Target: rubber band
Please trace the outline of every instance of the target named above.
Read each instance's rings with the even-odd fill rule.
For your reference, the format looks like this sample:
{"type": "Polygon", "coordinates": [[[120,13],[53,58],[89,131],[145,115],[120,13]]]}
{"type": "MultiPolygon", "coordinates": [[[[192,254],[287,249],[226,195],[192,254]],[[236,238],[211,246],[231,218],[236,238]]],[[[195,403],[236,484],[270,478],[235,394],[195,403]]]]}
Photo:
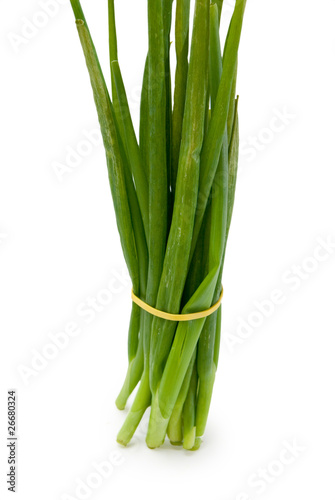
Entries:
{"type": "Polygon", "coordinates": [[[220,297],[217,303],[210,308],[204,311],[194,313],[186,314],[173,314],[162,311],[150,306],[134,294],[132,289],[131,295],[132,301],[136,304],[141,308],[152,315],[166,320],[180,322],[189,321],[206,318],[218,310],[221,305],[224,291],[222,287],[220,297]]]}

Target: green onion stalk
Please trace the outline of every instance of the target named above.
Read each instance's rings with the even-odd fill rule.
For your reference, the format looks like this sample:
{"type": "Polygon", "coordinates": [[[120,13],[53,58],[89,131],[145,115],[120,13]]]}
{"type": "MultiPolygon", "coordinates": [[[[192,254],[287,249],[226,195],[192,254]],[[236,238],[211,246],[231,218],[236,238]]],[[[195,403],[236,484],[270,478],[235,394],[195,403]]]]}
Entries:
{"type": "MultiPolygon", "coordinates": [[[[138,136],[134,128],[118,58],[115,0],[108,0],[108,19],[111,86],[106,83],[83,11],[79,0],[70,0],[89,74],[106,154],[108,173],[120,241],[135,295],[147,305],[170,314],[189,314],[208,310],[219,301],[222,289],[222,273],[235,196],[239,146],[238,101],[236,94],[237,60],[246,0],[236,0],[225,42],[221,49],[220,20],[223,1],[195,0],[193,26],[190,26],[191,0],[148,0],[148,50],[143,75],[140,109],[140,123],[138,136]],[[175,80],[172,86],[170,57],[173,9],[175,13],[174,45],[176,53],[175,80]]],[[[190,450],[198,450],[205,432],[219,359],[222,305],[209,316],[188,321],[163,319],[147,311],[133,302],[128,333],[128,366],[124,383],[116,400],[117,408],[124,410],[129,397],[137,387],[136,395],[117,437],[119,444],[128,445],[146,411],[150,407],[150,415],[146,441],[149,448],[158,448],[168,436],[171,444],[190,450]]]]}

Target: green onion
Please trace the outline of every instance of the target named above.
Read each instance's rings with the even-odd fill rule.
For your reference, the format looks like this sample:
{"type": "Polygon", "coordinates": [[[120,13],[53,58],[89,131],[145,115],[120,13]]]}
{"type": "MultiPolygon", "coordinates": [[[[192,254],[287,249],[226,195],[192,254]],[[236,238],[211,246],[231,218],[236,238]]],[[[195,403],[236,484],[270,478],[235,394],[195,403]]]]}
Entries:
{"type": "Polygon", "coordinates": [[[188,74],[189,31],[190,4],[190,0],[177,0],[176,7],[175,45],[177,63],[176,68],[174,94],[174,103],[172,119],[172,168],[171,189],[174,197],[175,192],[179,158],[185,103],[188,74]]]}
{"type": "MultiPolygon", "coordinates": [[[[71,0],[79,36],[89,73],[106,153],[108,173],[120,241],[135,295],[149,306],[171,314],[188,314],[205,311],[218,302],[221,296],[224,259],[234,205],[238,162],[239,139],[236,88],[238,50],[246,0],[237,0],[222,53],[220,46],[220,22],[223,0],[196,0],[191,45],[189,41],[190,0],[175,0],[175,44],[176,64],[174,87],[172,92],[170,51],[173,0],[148,0],[148,51],[143,76],[140,111],[139,141],[134,128],[118,57],[115,0],[108,0],[108,15],[111,89],[109,93],[83,11],[79,0],[71,0]]],[[[129,443],[146,410],[150,407],[150,417],[146,440],[148,447],[155,448],[163,444],[167,435],[173,445],[181,445],[187,450],[198,450],[207,424],[219,356],[221,325],[221,307],[207,317],[185,321],[158,318],[133,302],[128,334],[128,366],[124,383],[116,400],[118,409],[124,409],[129,397],[138,385],[136,395],[116,440],[125,446],[129,443]]]]}

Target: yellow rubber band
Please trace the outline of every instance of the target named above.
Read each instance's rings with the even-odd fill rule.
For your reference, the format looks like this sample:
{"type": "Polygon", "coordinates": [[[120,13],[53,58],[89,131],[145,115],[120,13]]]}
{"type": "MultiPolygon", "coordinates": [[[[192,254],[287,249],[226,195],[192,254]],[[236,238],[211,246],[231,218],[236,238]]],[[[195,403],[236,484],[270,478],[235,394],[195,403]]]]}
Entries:
{"type": "Polygon", "coordinates": [[[132,301],[136,304],[141,308],[154,316],[167,320],[181,322],[186,321],[190,321],[205,318],[209,316],[219,309],[222,301],[224,292],[223,287],[218,302],[211,307],[205,311],[187,314],[173,314],[162,311],[150,306],[135,295],[132,290],[131,295],[132,301]]]}

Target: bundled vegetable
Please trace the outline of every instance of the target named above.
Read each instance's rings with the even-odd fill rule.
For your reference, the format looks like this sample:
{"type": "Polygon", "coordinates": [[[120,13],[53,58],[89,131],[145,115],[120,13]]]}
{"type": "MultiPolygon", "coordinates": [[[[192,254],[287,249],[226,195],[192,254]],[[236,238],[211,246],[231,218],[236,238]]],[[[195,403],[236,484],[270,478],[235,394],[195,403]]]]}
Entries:
{"type": "Polygon", "coordinates": [[[175,48],[177,59],[174,89],[172,98],[170,66],[170,40],[173,0],[148,0],[148,21],[149,47],[144,73],[141,100],[139,142],[134,129],[119,65],[115,23],[114,0],[108,0],[111,80],[111,98],[106,84],[79,0],[71,0],[78,31],[90,77],[106,153],[108,172],[121,244],[133,286],[133,299],[128,338],[128,368],[124,383],[115,403],[119,409],[124,409],[130,395],[138,385],[137,393],[117,438],[118,442],[127,446],[146,411],[150,406],[150,418],[146,441],[150,449],[160,446],[168,435],[171,443],[192,451],[198,449],[206,427],[219,355],[221,324],[222,270],[234,203],[239,147],[238,117],[236,91],[237,57],[246,0],[236,0],[222,56],[219,28],[223,0],[195,0],[192,38],[189,44],[190,0],[176,0],[175,48]]]}

